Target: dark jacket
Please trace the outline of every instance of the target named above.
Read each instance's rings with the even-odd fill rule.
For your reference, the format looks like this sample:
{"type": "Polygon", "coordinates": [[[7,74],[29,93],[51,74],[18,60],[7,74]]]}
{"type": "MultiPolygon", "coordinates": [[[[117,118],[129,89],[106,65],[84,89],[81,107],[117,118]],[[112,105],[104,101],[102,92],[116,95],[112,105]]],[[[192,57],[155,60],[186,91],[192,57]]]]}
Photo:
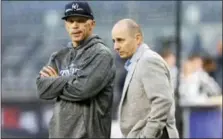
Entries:
{"type": "Polygon", "coordinates": [[[115,73],[115,67],[111,51],[106,47],[98,36],[92,35],[91,37],[81,43],[81,45],[76,48],[72,47],[71,43],[65,48],[52,54],[48,64],[57,70],[59,77],[38,77],[36,82],[38,93],[40,98],[45,100],[56,99],[56,100],[53,112],[53,116],[50,122],[49,129],[49,138],[56,138],[110,138],[111,127],[111,123],[113,92],[115,73]]]}

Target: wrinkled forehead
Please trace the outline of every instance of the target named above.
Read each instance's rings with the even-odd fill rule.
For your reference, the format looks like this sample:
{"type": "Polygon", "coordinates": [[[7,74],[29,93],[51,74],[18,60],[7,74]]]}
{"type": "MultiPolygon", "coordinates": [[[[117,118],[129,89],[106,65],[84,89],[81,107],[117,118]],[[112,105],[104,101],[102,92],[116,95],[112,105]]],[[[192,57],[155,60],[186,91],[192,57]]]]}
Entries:
{"type": "Polygon", "coordinates": [[[76,21],[83,20],[81,21],[85,20],[83,21],[91,20],[91,19],[86,17],[80,16],[69,16],[71,17],[67,17],[66,20],[71,20],[76,21]]]}
{"type": "Polygon", "coordinates": [[[115,25],[112,30],[112,36],[116,38],[120,37],[119,38],[121,37],[122,38],[128,37],[130,34],[129,30],[126,26],[120,25],[115,25]]]}

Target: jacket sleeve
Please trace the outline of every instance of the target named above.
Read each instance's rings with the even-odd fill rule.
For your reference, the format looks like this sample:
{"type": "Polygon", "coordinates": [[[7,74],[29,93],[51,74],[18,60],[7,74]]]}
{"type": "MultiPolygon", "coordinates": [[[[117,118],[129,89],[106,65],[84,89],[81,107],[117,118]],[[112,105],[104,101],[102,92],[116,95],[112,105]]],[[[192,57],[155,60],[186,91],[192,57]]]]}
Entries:
{"type": "Polygon", "coordinates": [[[68,78],[60,76],[56,77],[37,77],[36,83],[37,85],[37,89],[39,97],[42,99],[48,100],[53,99],[59,96],[65,85],[68,80],[68,78]]]}
{"type": "Polygon", "coordinates": [[[145,69],[142,69],[141,76],[141,81],[146,94],[151,103],[151,109],[150,113],[148,113],[147,117],[146,124],[139,136],[141,137],[139,138],[158,138],[162,133],[164,127],[165,127],[168,115],[169,115],[171,107],[174,102],[173,89],[170,80],[170,74],[167,67],[165,66],[164,62],[159,59],[145,59],[144,64],[145,69]]]}
{"type": "Polygon", "coordinates": [[[200,86],[205,93],[207,93],[208,96],[214,96],[221,95],[221,89],[217,82],[212,77],[208,75],[208,73],[204,71],[201,71],[199,72],[200,86]]]}
{"type": "Polygon", "coordinates": [[[87,65],[81,69],[75,77],[69,79],[69,80],[65,86],[61,98],[64,96],[71,99],[73,101],[80,101],[96,96],[110,81],[112,76],[114,76],[115,71],[114,67],[113,58],[111,54],[107,52],[101,52],[96,55],[93,58],[89,64],[85,64],[87,65]]]}
{"type": "MultiPolygon", "coordinates": [[[[38,95],[41,99],[50,100],[48,99],[53,99],[57,97],[62,93],[59,93],[63,90],[64,86],[68,80],[68,78],[66,77],[60,77],[62,76],[54,77],[40,77],[40,75],[39,74],[36,80],[37,89],[38,95]]],[[[58,71],[55,63],[55,59],[56,53],[53,53],[50,58],[47,65],[51,66],[52,67],[58,71]]]]}

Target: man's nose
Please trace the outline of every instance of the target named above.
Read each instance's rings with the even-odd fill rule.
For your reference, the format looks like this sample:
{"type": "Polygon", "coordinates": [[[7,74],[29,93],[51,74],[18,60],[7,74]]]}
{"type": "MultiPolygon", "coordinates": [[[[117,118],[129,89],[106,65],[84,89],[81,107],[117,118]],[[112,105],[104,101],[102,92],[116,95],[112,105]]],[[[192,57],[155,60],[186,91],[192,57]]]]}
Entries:
{"type": "Polygon", "coordinates": [[[114,48],[116,51],[120,49],[119,45],[116,43],[114,43],[114,48]]]}
{"type": "Polygon", "coordinates": [[[72,28],[78,28],[78,23],[74,21],[72,24],[72,28]]]}

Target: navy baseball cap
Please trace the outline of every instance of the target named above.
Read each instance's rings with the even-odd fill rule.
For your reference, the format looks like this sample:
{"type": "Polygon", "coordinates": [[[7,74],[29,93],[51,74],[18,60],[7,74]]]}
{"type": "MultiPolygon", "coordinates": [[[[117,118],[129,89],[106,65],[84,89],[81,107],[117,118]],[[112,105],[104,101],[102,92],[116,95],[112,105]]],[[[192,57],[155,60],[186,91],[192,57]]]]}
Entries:
{"type": "Polygon", "coordinates": [[[75,2],[71,2],[65,5],[65,8],[64,17],[61,18],[64,20],[65,20],[69,17],[76,16],[86,17],[92,19],[93,21],[94,17],[92,11],[88,3],[87,2],[79,1],[73,1],[75,2]]]}

